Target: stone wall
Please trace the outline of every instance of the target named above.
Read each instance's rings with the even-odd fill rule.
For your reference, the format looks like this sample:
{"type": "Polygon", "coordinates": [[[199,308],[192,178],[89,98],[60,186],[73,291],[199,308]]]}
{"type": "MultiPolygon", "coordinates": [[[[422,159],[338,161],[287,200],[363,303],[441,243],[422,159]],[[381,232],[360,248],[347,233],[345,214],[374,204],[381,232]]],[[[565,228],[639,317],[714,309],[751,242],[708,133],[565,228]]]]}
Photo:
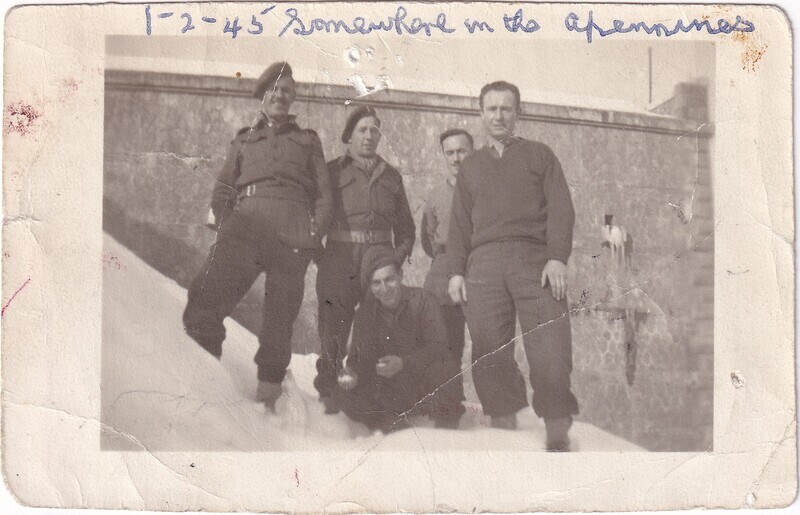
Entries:
{"type": "MultiPolygon", "coordinates": [[[[705,93],[702,88],[684,87],[654,115],[524,103],[518,134],[550,145],[562,163],[577,211],[574,252],[570,262],[570,304],[573,309],[574,363],[573,382],[582,407],[581,418],[654,450],[709,450],[712,442],[713,304],[713,219],[709,149],[713,132],[689,117],[705,117],[705,93]],[[627,288],[643,300],[636,314],[609,308],[608,300],[617,295],[610,289],[617,277],[608,248],[601,247],[601,226],[607,213],[634,237],[630,271],[625,273],[627,288]],[[628,384],[631,362],[636,363],[632,384],[628,384]]],[[[214,234],[204,226],[214,175],[222,165],[229,141],[239,128],[251,125],[258,101],[250,98],[251,80],[107,70],[105,104],[104,229],[160,271],[185,286],[202,265],[214,234]]],[[[481,135],[477,101],[473,98],[384,90],[368,97],[382,118],[381,154],[402,172],[415,220],[419,223],[426,194],[443,173],[437,134],[450,127],[460,127],[481,135]]],[[[320,134],[328,160],[343,153],[340,137],[352,88],[300,83],[294,110],[301,126],[312,127],[320,134]]],[[[295,329],[295,352],[317,351],[314,281],[316,270],[312,263],[306,279],[306,298],[295,329]]],[[[263,284],[256,284],[233,316],[247,327],[258,331],[263,284]]],[[[410,284],[421,284],[430,263],[418,243],[405,273],[410,284]]]]}

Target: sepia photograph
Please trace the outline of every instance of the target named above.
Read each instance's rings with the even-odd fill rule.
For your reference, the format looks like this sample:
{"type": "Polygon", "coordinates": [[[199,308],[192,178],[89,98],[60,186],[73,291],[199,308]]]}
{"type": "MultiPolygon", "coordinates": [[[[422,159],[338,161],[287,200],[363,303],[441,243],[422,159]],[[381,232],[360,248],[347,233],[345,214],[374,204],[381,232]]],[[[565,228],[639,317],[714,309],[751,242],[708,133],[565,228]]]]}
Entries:
{"type": "Polygon", "coordinates": [[[785,12],[769,6],[449,2],[254,3],[250,2],[23,6],[9,12],[5,20],[3,165],[2,464],[7,488],[21,506],[174,511],[302,513],[503,513],[775,508],[791,505],[797,491],[792,83],[792,30],[785,12]]]}
{"type": "Polygon", "coordinates": [[[102,404],[104,450],[290,450],[373,444],[401,450],[421,439],[433,449],[526,448],[544,451],[712,451],[714,264],[712,161],[715,45],[707,42],[618,43],[589,54],[581,42],[541,45],[508,55],[502,37],[490,45],[467,40],[445,52],[416,53],[401,67],[387,46],[344,45],[340,55],[320,56],[314,46],[239,44],[234,60],[227,40],[207,37],[202,45],[176,38],[107,36],[104,81],[102,404]],[[637,59],[608,66],[611,56],[624,53],[637,59]]]}

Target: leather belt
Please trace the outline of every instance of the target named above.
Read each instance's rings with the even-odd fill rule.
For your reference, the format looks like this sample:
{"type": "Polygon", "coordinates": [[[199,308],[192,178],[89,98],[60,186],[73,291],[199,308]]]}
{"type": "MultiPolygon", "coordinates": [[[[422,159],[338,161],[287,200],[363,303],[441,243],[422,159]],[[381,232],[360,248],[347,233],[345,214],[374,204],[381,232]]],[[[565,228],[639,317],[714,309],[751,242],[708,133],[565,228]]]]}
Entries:
{"type": "Polygon", "coordinates": [[[259,181],[249,184],[239,191],[237,195],[238,200],[242,200],[242,199],[247,197],[256,196],[256,191],[259,190],[269,189],[268,186],[273,186],[279,182],[273,179],[264,179],[259,181]]]}
{"type": "Polygon", "coordinates": [[[392,239],[392,230],[332,230],[328,232],[327,239],[334,241],[357,243],[391,243],[392,239]]]}

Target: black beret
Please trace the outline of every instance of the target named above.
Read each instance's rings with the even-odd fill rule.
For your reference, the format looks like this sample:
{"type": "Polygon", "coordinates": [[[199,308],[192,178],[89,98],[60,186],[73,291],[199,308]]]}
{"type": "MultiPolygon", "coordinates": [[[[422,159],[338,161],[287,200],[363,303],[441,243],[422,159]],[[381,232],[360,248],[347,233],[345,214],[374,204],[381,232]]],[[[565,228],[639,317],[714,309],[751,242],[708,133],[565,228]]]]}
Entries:
{"type": "Polygon", "coordinates": [[[352,135],[354,128],[361,119],[367,117],[375,117],[377,120],[377,114],[374,108],[363,104],[351,112],[347,119],[342,135],[342,143],[348,143],[352,135]]]}
{"type": "Polygon", "coordinates": [[[292,78],[292,70],[290,66],[287,62],[276,62],[271,65],[264,71],[256,82],[254,93],[254,98],[262,99],[267,91],[269,89],[273,88],[275,83],[279,78],[284,77],[292,78]]]}
{"type": "Polygon", "coordinates": [[[363,288],[367,288],[371,282],[374,272],[381,268],[390,265],[395,265],[399,271],[400,266],[396,259],[394,250],[389,245],[371,245],[365,251],[362,257],[361,274],[361,282],[363,288]]]}

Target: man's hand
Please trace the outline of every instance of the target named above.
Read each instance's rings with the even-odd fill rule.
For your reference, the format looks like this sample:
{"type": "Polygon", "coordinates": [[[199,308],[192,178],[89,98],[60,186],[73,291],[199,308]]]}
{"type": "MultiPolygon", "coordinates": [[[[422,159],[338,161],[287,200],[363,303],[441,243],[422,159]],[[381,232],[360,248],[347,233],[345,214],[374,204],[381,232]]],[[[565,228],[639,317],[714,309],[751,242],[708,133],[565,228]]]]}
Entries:
{"type": "Polygon", "coordinates": [[[453,302],[459,304],[463,304],[467,302],[466,285],[464,276],[460,275],[455,275],[450,278],[448,288],[448,293],[453,302]]]}
{"type": "Polygon", "coordinates": [[[376,372],[380,377],[390,378],[392,377],[402,370],[404,364],[403,359],[395,355],[388,355],[379,359],[376,368],[376,372]]]}
{"type": "Polygon", "coordinates": [[[566,296],[567,288],[567,279],[566,275],[567,269],[566,265],[560,261],[552,259],[548,261],[543,270],[541,278],[541,284],[544,289],[549,282],[552,295],[555,300],[560,301],[566,296]]]}
{"type": "Polygon", "coordinates": [[[350,390],[356,387],[358,382],[358,377],[356,373],[348,368],[344,368],[344,370],[338,375],[337,380],[340,387],[344,390],[350,390]]]}

